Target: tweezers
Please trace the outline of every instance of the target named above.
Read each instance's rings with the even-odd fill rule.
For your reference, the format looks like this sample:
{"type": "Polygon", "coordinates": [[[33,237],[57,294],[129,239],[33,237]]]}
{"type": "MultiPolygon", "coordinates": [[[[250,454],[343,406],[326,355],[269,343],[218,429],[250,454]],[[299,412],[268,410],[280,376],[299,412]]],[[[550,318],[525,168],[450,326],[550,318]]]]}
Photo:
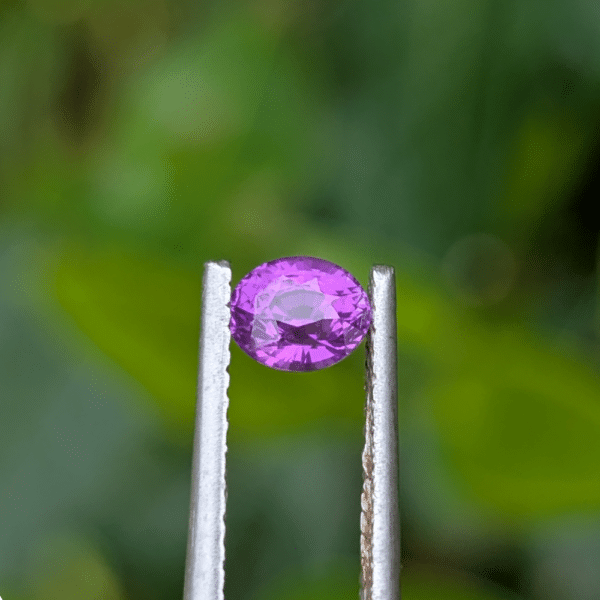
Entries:
{"type": "MultiPolygon", "coordinates": [[[[230,349],[229,310],[231,271],[228,261],[205,263],[203,283],[199,359],[198,391],[193,449],[189,527],[184,587],[184,600],[224,600],[225,568],[226,463],[226,445],[230,349]]],[[[397,361],[395,272],[391,266],[375,265],[371,270],[368,292],[372,307],[372,322],[366,341],[366,366],[365,447],[362,455],[363,487],[361,498],[360,538],[361,568],[361,600],[400,600],[400,544],[398,492],[399,475],[397,403],[397,361]]]]}

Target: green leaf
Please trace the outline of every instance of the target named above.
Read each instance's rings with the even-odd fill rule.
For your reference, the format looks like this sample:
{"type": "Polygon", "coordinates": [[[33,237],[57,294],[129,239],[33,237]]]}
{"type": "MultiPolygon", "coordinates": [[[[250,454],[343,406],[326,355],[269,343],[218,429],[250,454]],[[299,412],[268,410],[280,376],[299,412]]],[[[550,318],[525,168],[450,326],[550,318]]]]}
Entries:
{"type": "MultiPolygon", "coordinates": [[[[404,427],[411,427],[409,404],[414,403],[434,419],[445,465],[457,475],[465,496],[519,519],[546,516],[571,509],[596,508],[600,505],[600,482],[596,474],[600,458],[600,388],[597,375],[585,365],[583,357],[571,357],[555,342],[543,340],[518,323],[489,324],[477,313],[454,304],[422,274],[418,277],[398,267],[398,327],[401,362],[401,418],[404,427]],[[404,374],[402,367],[415,361],[424,366],[412,378],[404,374]]],[[[191,431],[195,400],[201,272],[152,256],[127,256],[123,250],[85,252],[77,250],[65,256],[56,274],[57,298],[91,339],[152,393],[167,422],[179,430],[191,431]]],[[[352,430],[363,420],[363,349],[330,369],[308,374],[291,374],[263,368],[232,345],[230,428],[233,439],[251,439],[300,431],[321,422],[352,430]]],[[[328,254],[358,274],[367,272],[369,262],[332,238],[327,240],[328,254]]],[[[309,239],[293,241],[285,250],[310,248],[318,256],[324,240],[309,239]]],[[[402,264],[392,257],[386,262],[402,264]]]]}
{"type": "Polygon", "coordinates": [[[466,493],[517,518],[548,515],[573,509],[597,508],[600,504],[600,481],[597,474],[600,461],[600,387],[597,374],[582,362],[537,338],[523,328],[513,327],[472,337],[469,344],[458,345],[462,360],[453,362],[453,373],[437,379],[426,393],[430,397],[448,463],[460,476],[466,493]]]}
{"type": "Polygon", "coordinates": [[[55,290],[58,300],[71,315],[82,330],[105,352],[134,377],[143,383],[156,398],[168,423],[172,426],[189,426],[193,418],[194,409],[200,300],[200,275],[152,257],[127,255],[116,249],[93,253],[78,249],[64,255],[56,271],[55,290]]]}

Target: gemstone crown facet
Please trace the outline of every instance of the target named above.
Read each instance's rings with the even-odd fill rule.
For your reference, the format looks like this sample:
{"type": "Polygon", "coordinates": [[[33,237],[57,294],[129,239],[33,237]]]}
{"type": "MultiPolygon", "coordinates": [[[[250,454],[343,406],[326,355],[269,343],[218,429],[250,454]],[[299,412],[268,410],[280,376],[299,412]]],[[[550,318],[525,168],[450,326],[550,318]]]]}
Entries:
{"type": "Polygon", "coordinates": [[[340,266],[319,258],[298,256],[282,258],[261,264],[243,278],[232,293],[230,327],[233,338],[243,351],[259,362],[275,369],[289,371],[313,371],[335,364],[352,352],[360,343],[366,334],[371,322],[371,306],[366,292],[352,275],[340,266]]]}

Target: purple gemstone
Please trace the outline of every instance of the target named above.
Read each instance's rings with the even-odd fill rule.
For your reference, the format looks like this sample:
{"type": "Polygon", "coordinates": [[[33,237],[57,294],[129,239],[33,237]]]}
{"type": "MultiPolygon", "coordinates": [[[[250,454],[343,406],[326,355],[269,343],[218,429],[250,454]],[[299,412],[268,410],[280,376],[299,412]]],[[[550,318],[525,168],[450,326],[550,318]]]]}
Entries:
{"type": "Polygon", "coordinates": [[[296,371],[313,371],[329,366],[341,360],[353,351],[367,333],[371,320],[371,308],[367,293],[350,273],[334,263],[317,258],[301,256],[282,258],[259,265],[241,280],[232,294],[230,326],[233,338],[243,351],[259,362],[277,370],[296,371]]]}

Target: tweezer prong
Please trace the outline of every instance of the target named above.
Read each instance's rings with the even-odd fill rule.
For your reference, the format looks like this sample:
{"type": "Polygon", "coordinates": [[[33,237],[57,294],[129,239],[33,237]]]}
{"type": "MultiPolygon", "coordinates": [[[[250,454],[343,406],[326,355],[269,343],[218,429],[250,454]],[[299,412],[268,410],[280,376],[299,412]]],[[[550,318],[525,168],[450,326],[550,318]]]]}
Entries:
{"type": "Polygon", "coordinates": [[[199,373],[193,455],[188,543],[184,587],[184,600],[224,600],[224,586],[226,483],[225,477],[227,420],[230,350],[229,310],[231,271],[228,261],[206,263],[204,272],[199,357],[199,373]]]}
{"type": "MultiPolygon", "coordinates": [[[[199,378],[193,453],[189,531],[184,588],[184,600],[224,600],[224,584],[226,488],[225,476],[227,419],[230,351],[229,310],[231,271],[227,261],[205,263],[199,358],[199,378]]],[[[397,370],[395,277],[393,267],[374,266],[371,272],[369,291],[373,312],[373,318],[367,341],[365,448],[363,454],[364,485],[361,501],[361,600],[400,600],[400,556],[398,490],[397,370]]]]}
{"type": "Polygon", "coordinates": [[[399,473],[397,403],[397,346],[395,276],[393,267],[377,265],[371,269],[369,292],[373,312],[372,323],[367,339],[366,352],[366,396],[365,447],[363,453],[363,492],[361,498],[361,600],[400,600],[400,542],[398,493],[399,473]]]}

